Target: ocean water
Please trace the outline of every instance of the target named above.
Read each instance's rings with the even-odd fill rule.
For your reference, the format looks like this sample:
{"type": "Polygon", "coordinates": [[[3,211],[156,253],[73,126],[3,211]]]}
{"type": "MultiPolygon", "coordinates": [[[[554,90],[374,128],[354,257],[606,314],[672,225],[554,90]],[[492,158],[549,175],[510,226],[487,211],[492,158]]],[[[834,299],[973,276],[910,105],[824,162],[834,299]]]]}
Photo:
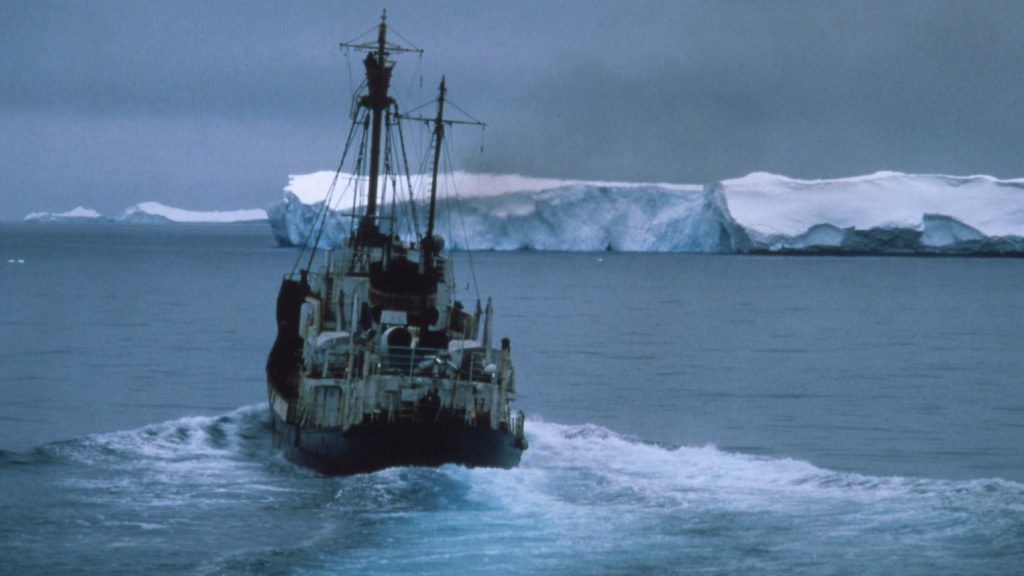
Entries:
{"type": "Polygon", "coordinates": [[[205,574],[693,574],[1022,574],[1024,563],[1024,368],[1019,341],[1024,319],[1024,259],[778,257],[488,252],[456,255],[463,297],[494,295],[497,334],[510,336],[530,447],[516,470],[398,468],[354,477],[324,477],[293,465],[272,450],[262,368],[274,334],[273,304],[280,275],[291,268],[296,252],[276,247],[266,226],[2,225],[0,242],[0,573],[205,574]]]}

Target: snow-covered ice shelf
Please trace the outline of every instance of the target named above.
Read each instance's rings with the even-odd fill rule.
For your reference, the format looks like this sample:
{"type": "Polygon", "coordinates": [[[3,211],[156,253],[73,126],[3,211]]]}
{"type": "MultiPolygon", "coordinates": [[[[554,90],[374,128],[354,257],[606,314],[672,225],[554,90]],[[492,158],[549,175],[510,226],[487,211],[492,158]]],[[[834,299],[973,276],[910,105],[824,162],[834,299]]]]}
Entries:
{"type": "MultiPolygon", "coordinates": [[[[440,202],[439,221],[449,244],[458,248],[512,250],[521,249],[587,251],[611,249],[622,251],[723,253],[744,252],[924,254],[1024,254],[1024,179],[1001,180],[986,176],[913,175],[887,171],[848,179],[802,180],[764,173],[703,185],[567,181],[457,172],[453,179],[458,194],[450,193],[440,202]]],[[[280,244],[299,245],[315,240],[314,222],[335,174],[322,172],[291,177],[283,200],[268,208],[268,218],[280,244]]],[[[319,240],[322,246],[336,246],[347,234],[351,218],[336,209],[319,240]]],[[[332,199],[332,206],[351,210],[350,196],[332,199]]],[[[350,177],[342,174],[337,189],[343,189],[350,177]]],[[[408,200],[397,206],[397,210],[409,210],[408,200]]]]}

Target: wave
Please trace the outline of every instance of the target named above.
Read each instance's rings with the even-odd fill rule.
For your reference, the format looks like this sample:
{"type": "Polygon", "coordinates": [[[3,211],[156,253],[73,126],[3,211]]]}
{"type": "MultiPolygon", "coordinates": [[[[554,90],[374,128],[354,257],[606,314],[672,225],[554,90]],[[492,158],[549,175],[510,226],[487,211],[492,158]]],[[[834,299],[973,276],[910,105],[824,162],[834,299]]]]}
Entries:
{"type": "Polygon", "coordinates": [[[46,444],[42,447],[46,452],[88,463],[92,456],[159,461],[173,461],[217,457],[229,457],[250,451],[249,442],[255,439],[257,434],[269,431],[269,420],[262,405],[243,406],[226,414],[214,416],[191,416],[165,422],[147,425],[137,429],[87,435],[82,438],[46,444]]]}
{"type": "MultiPolygon", "coordinates": [[[[533,419],[528,422],[527,433],[530,446],[519,468],[511,472],[529,476],[539,473],[593,475],[596,483],[614,492],[614,487],[629,487],[639,494],[684,495],[702,491],[787,494],[798,496],[894,497],[928,493],[989,494],[1003,492],[1024,503],[1024,484],[998,478],[951,480],[893,476],[874,476],[824,469],[802,460],[768,457],[723,451],[713,446],[665,446],[623,436],[607,428],[593,424],[567,425],[533,419]]],[[[184,468],[206,461],[246,463],[272,457],[270,421],[264,405],[249,405],[218,416],[191,416],[130,430],[95,434],[72,440],[48,443],[28,452],[0,451],[0,465],[22,465],[57,459],[76,464],[105,465],[117,462],[134,466],[179,465],[184,468]]],[[[465,470],[460,473],[502,476],[511,473],[503,470],[465,470]]],[[[441,468],[452,473],[458,466],[446,466],[441,468]]]]}
{"type": "MultiPolygon", "coordinates": [[[[502,500],[512,510],[526,506],[541,510],[578,506],[606,509],[624,506],[634,511],[676,511],[690,508],[776,512],[818,506],[872,506],[880,503],[914,510],[953,500],[976,501],[984,507],[998,507],[1024,514],[1024,484],[998,478],[959,480],[867,475],[824,469],[804,461],[727,452],[712,446],[663,446],[625,437],[606,428],[590,424],[571,426],[531,419],[526,429],[530,445],[518,469],[507,471],[444,466],[438,469],[399,468],[368,475],[349,483],[369,482],[378,489],[396,478],[443,478],[487,491],[487,500],[502,500]]],[[[141,475],[151,481],[195,486],[236,482],[277,485],[282,478],[299,476],[317,479],[318,474],[287,462],[273,450],[268,417],[264,406],[252,405],[222,415],[188,417],[131,430],[91,435],[73,440],[47,444],[27,453],[0,452],[0,467],[54,463],[141,475]]]]}
{"type": "MultiPolygon", "coordinates": [[[[526,424],[531,446],[517,470],[487,470],[446,466],[439,469],[391,469],[340,484],[334,504],[342,513],[355,517],[369,516],[389,540],[416,542],[416,554],[389,556],[389,569],[444,573],[446,565],[479,565],[507,541],[529,550],[517,572],[677,573],[683,560],[690,571],[718,573],[846,573],[890,573],[923,574],[957,571],[1003,573],[1024,558],[1017,536],[1024,531],[1024,485],[1000,479],[959,481],[873,476],[827,470],[799,460],[728,453],[711,446],[662,446],[639,441],[595,425],[570,426],[534,420],[526,424]],[[981,566],[973,559],[987,558],[981,566]]],[[[361,556],[348,550],[324,564],[372,572],[379,558],[373,551],[361,556]]]]}
{"type": "MultiPolygon", "coordinates": [[[[35,495],[10,511],[13,517],[79,544],[57,566],[74,567],[113,537],[144,550],[192,549],[179,560],[181,572],[230,573],[272,572],[449,573],[511,559],[511,573],[675,573],[684,559],[689,570],[708,572],[811,573],[1011,573],[1024,557],[1019,537],[1024,531],[1024,484],[995,478],[963,481],[875,476],[829,470],[795,459],[762,457],[723,451],[711,446],[663,446],[630,438],[598,425],[567,425],[532,419],[526,425],[531,446],[518,469],[471,469],[450,465],[435,468],[395,468],[353,477],[326,477],[287,463],[271,449],[268,411],[260,404],[217,416],[188,417],[126,431],[99,434],[41,446],[28,461],[10,453],[0,455],[6,486],[35,495]]],[[[50,555],[42,553],[24,562],[30,566],[52,565],[50,555]]]]}
{"type": "MultiPolygon", "coordinates": [[[[1024,484],[997,478],[966,480],[949,480],[893,476],[874,476],[823,469],[801,460],[760,456],[722,451],[713,446],[663,446],[625,437],[603,427],[588,424],[573,426],[534,421],[530,423],[531,451],[524,456],[524,468],[563,472],[586,470],[599,471],[602,485],[628,487],[642,494],[681,497],[703,492],[755,495],[770,494],[773,499],[785,494],[795,497],[869,499],[920,495],[928,493],[987,494],[1003,491],[1009,500],[1024,498],[1024,484]]],[[[743,499],[732,499],[733,504],[741,504],[743,499]]],[[[772,505],[771,500],[764,500],[764,505],[772,505]]]]}

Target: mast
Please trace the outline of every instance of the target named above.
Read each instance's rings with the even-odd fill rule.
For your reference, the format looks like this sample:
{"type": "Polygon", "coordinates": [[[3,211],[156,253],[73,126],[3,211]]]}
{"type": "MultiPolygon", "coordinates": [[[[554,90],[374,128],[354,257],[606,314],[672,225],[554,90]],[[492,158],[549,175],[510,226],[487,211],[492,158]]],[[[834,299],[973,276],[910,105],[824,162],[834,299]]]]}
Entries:
{"type": "Polygon", "coordinates": [[[392,71],[395,63],[388,60],[389,56],[396,53],[414,52],[422,54],[423,50],[413,47],[404,47],[387,41],[386,9],[382,13],[376,41],[364,43],[343,42],[339,45],[344,49],[352,49],[368,52],[363,61],[366,73],[367,93],[360,98],[359,106],[370,110],[370,148],[369,175],[366,211],[359,224],[359,234],[366,240],[382,240],[376,223],[381,160],[381,146],[382,134],[387,128],[385,114],[395,102],[388,93],[392,71]]]}
{"type": "Polygon", "coordinates": [[[423,240],[424,265],[429,265],[433,250],[433,236],[435,219],[437,188],[437,181],[444,128],[443,113],[446,89],[444,75],[439,86],[439,93],[437,113],[434,123],[434,151],[427,232],[423,240]]]}
{"type": "Polygon", "coordinates": [[[368,92],[360,101],[360,105],[370,109],[372,114],[371,131],[371,148],[366,212],[360,225],[360,229],[376,230],[376,214],[383,113],[390,105],[392,101],[388,94],[389,83],[394,63],[387,61],[386,38],[386,11],[381,15],[376,49],[367,55],[364,61],[366,72],[368,92]]]}

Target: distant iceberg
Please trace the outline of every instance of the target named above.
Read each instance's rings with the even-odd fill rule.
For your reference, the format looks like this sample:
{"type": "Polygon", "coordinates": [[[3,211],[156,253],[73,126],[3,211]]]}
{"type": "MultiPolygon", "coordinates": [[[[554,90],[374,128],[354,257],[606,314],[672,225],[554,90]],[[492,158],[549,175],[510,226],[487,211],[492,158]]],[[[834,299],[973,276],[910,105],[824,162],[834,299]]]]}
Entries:
{"type": "Polygon", "coordinates": [[[86,221],[104,218],[101,214],[94,210],[82,207],[77,207],[73,209],[62,213],[46,212],[33,212],[28,214],[24,217],[24,221],[47,222],[80,221],[86,221]]]}
{"type": "Polygon", "coordinates": [[[130,223],[134,224],[141,223],[149,224],[158,223],[226,223],[266,221],[268,216],[265,210],[257,209],[222,211],[194,211],[171,207],[157,202],[144,202],[128,208],[115,217],[104,216],[95,210],[79,207],[63,213],[41,212],[34,212],[25,216],[24,221],[43,222],[82,222],[86,221],[130,223]]]}
{"type": "MultiPolygon", "coordinates": [[[[859,177],[825,180],[799,180],[764,172],[706,185],[564,181],[505,175],[455,173],[459,202],[440,201],[438,219],[450,245],[460,249],[673,252],[721,253],[976,254],[1024,254],[1024,180],[1000,180],[987,176],[912,175],[886,171],[859,177]]],[[[318,233],[320,246],[336,246],[347,236],[351,218],[333,210],[322,230],[315,230],[317,215],[334,175],[330,171],[291,177],[282,200],[267,209],[269,221],[280,245],[314,244],[318,233]]],[[[395,209],[425,213],[422,204],[403,201],[395,209]]]]}
{"type": "Polygon", "coordinates": [[[259,209],[224,211],[194,211],[166,206],[158,202],[143,202],[125,210],[116,220],[120,222],[138,223],[227,223],[259,221],[268,220],[266,211],[259,209]]]}

